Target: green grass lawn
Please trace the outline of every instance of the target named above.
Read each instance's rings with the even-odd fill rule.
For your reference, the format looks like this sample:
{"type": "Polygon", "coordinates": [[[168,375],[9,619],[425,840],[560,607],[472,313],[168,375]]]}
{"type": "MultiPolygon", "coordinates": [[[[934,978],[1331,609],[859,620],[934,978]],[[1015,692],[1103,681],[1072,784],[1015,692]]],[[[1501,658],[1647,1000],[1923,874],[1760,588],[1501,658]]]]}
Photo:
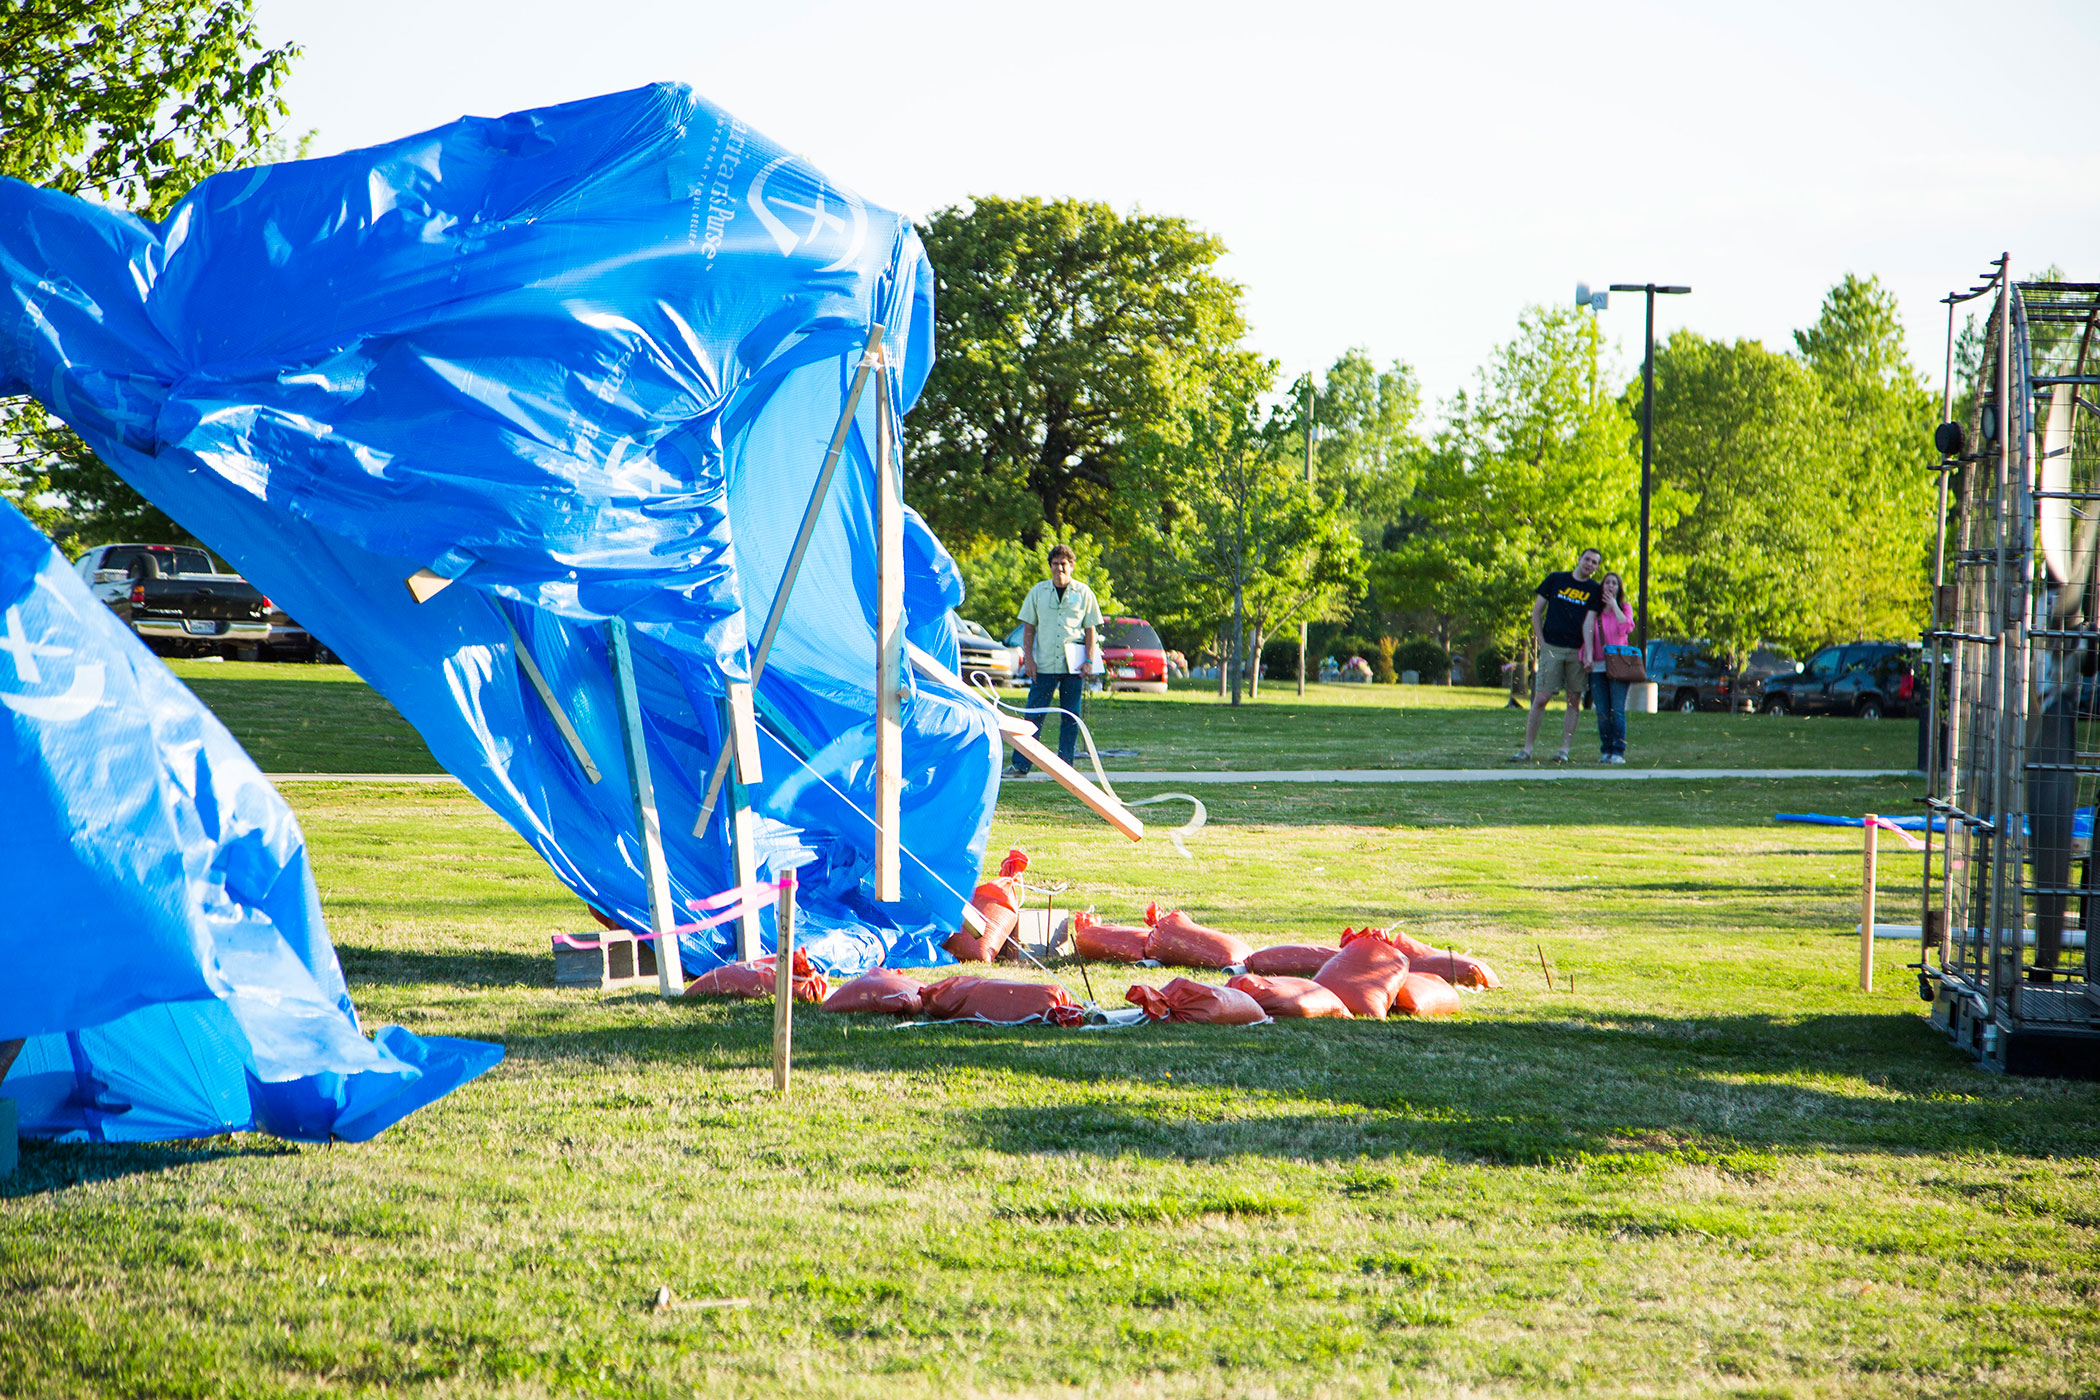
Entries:
{"type": "MultiPolygon", "coordinates": [[[[1899,944],[1880,944],[1878,991],[1854,989],[1858,834],[1770,824],[1775,809],[1906,811],[1914,783],[1833,781],[1219,788],[1187,862],[1163,844],[1125,845],[1048,787],[1008,789],[993,831],[1113,915],[1160,896],[1265,944],[1388,919],[1491,959],[1507,982],[1449,1021],[1159,1028],[1119,1033],[923,1028],[801,1014],[794,1096],[769,1092],[769,1009],[555,991],[546,936],[582,926],[581,908],[511,833],[456,789],[319,785],[289,790],[310,840],[334,936],[367,1021],[505,1042],[498,1070],[365,1145],[322,1148],[249,1137],[139,1148],[25,1144],[20,1174],[0,1188],[0,1395],[840,1395],[2095,1395],[2100,1377],[2100,1086],[1987,1077],[1928,1030],[1899,944]],[[650,1309],[659,1285],[690,1301],[747,1299],[749,1307],[650,1309]]],[[[1915,862],[1883,860],[1887,918],[1912,898],[1915,862]]],[[[1131,974],[1093,968],[1095,991],[1115,998],[1131,974]]]]}
{"type": "MultiPolygon", "coordinates": [[[[1126,694],[1089,698],[1085,713],[1101,747],[1133,749],[1137,756],[1104,760],[1111,769],[1211,770],[1502,767],[1522,740],[1525,712],[1508,710],[1499,690],[1421,686],[1313,685],[1302,702],[1288,682],[1237,708],[1219,702],[1211,689],[1182,687],[1164,696],[1126,694]]],[[[419,736],[374,692],[345,667],[174,661],[173,668],[226,723],[267,772],[419,773],[439,771],[419,736]]],[[[1629,716],[1629,765],[1638,767],[1906,769],[1915,762],[1916,730],[1912,722],[1669,713],[1629,716]]],[[[1573,755],[1584,763],[1596,757],[1594,716],[1581,716],[1573,755]]],[[[1547,757],[1558,744],[1562,712],[1557,704],[1545,718],[1536,752],[1547,757]]]]}

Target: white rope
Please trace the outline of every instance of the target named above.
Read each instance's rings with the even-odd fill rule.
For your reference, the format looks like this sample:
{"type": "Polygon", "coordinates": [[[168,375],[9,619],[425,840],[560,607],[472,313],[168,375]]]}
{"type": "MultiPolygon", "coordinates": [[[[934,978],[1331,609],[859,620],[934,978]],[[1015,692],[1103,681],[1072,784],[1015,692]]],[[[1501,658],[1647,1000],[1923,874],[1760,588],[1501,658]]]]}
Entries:
{"type": "Polygon", "coordinates": [[[1192,805],[1193,813],[1189,822],[1166,832],[1174,848],[1184,859],[1194,859],[1184,840],[1203,830],[1207,823],[1207,809],[1201,800],[1189,793],[1169,792],[1136,801],[1126,801],[1117,793],[1102,764],[1089,726],[1075,712],[1056,706],[1030,708],[1011,705],[1000,698],[988,674],[980,669],[968,675],[968,682],[989,705],[1020,717],[1056,714],[1064,716],[1068,723],[1075,724],[1088,752],[1098,786],[1129,809],[1173,801],[1185,801],[1192,805]]]}

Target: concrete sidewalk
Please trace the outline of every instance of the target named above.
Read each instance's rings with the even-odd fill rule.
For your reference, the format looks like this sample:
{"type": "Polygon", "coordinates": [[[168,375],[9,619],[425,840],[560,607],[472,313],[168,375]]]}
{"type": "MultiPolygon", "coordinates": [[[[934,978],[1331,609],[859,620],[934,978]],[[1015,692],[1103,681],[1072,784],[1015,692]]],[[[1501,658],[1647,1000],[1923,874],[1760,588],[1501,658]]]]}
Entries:
{"type": "MultiPolygon", "coordinates": [[[[1602,781],[1657,780],[1687,781],[1909,778],[1919,776],[1911,769],[1662,769],[1546,764],[1484,769],[1251,770],[1217,771],[1107,770],[1112,783],[1195,785],[1246,784],[1395,784],[1579,780],[1602,781]]],[[[450,774],[279,773],[266,775],[272,783],[326,782],[370,784],[458,784],[450,774]]],[[[1016,781],[1049,782],[1047,776],[1037,773],[1016,781]]]]}

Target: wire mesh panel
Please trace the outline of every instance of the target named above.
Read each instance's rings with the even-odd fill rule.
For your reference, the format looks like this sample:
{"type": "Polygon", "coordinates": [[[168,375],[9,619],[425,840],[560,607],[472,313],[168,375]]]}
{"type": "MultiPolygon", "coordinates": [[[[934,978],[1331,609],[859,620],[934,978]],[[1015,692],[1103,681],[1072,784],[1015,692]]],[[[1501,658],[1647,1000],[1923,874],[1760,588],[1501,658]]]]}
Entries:
{"type": "Polygon", "coordinates": [[[2006,1043],[2033,1034],[2100,1035],[2100,874],[2092,858],[2093,813],[2100,796],[2100,460],[2100,284],[2012,283],[2000,270],[1990,315],[1962,417],[1966,451],[1951,452],[1954,506],[1940,571],[1932,658],[1936,694],[1946,697],[1943,742],[1928,801],[1947,824],[1938,878],[1927,878],[1927,927],[1938,907],[1945,931],[1935,983],[1935,1019],[1993,1063],[2014,1068],[2006,1043]]]}

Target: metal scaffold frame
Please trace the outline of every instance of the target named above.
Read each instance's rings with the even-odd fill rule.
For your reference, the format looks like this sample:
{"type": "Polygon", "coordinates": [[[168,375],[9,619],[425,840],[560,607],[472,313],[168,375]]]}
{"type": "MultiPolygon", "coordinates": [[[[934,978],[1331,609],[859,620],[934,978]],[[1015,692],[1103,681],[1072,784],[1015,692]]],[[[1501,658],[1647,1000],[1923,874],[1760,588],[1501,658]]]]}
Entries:
{"type": "Polygon", "coordinates": [[[2092,856],[2092,811],[2100,802],[2100,451],[2100,284],[2014,281],[2004,256],[1978,285],[1949,296],[1947,369],[1942,398],[1940,505],[1928,663],[1927,806],[1944,826],[1944,841],[1926,839],[1920,989],[1933,1003],[1933,1022],[1991,1069],[2100,1078],[2100,870],[2092,856]],[[1956,367],[1955,307],[1985,297],[1991,306],[1977,363],[1956,367]]]}

